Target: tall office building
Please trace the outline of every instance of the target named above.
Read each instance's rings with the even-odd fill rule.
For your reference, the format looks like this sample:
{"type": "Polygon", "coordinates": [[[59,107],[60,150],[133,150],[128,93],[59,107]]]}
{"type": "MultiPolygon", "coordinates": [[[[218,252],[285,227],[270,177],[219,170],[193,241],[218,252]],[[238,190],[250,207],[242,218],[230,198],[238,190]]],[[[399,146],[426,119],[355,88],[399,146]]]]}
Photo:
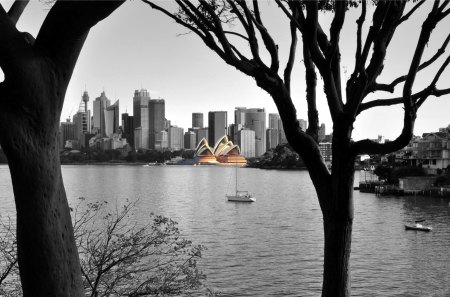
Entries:
{"type": "Polygon", "coordinates": [[[266,143],[267,141],[266,148],[268,149],[272,149],[276,147],[279,143],[279,130],[270,128],[266,130],[266,143]]]}
{"type": "Polygon", "coordinates": [[[302,131],[306,132],[307,128],[307,121],[303,119],[298,119],[300,128],[302,129],[302,131]]]}
{"type": "Polygon", "coordinates": [[[255,131],[251,130],[247,128],[242,128],[244,129],[239,130],[237,134],[238,141],[240,149],[241,155],[245,156],[247,158],[251,158],[256,156],[255,147],[255,131]]]}
{"type": "Polygon", "coordinates": [[[79,142],[81,147],[89,147],[88,141],[91,134],[91,112],[87,109],[87,105],[89,98],[87,91],[84,91],[81,102],[80,103],[78,112],[74,115],[73,120],[75,127],[75,137],[79,142]]]}
{"type": "Polygon", "coordinates": [[[156,134],[164,130],[165,128],[165,103],[164,99],[149,99],[149,134],[150,132],[149,139],[149,148],[155,149],[156,139],[156,134]]]}
{"type": "Polygon", "coordinates": [[[133,143],[134,137],[133,138],[134,131],[133,120],[133,116],[129,116],[129,114],[127,113],[123,113],[122,116],[122,137],[125,138],[130,145],[130,146],[134,147],[134,141],[133,143]]]}
{"type": "Polygon", "coordinates": [[[212,111],[208,113],[208,142],[212,144],[210,145],[215,145],[217,141],[225,135],[226,135],[227,125],[227,112],[225,111],[212,111]]]}
{"type": "Polygon", "coordinates": [[[101,96],[96,98],[93,102],[93,128],[94,132],[98,134],[102,137],[106,137],[105,124],[105,112],[106,108],[110,105],[110,101],[106,96],[104,91],[99,95],[101,96]]]}
{"type": "Polygon", "coordinates": [[[184,129],[180,127],[175,126],[171,126],[168,131],[169,135],[169,149],[173,150],[174,151],[180,150],[184,148],[184,129]]]}
{"type": "Polygon", "coordinates": [[[204,128],[201,128],[197,130],[197,141],[196,139],[197,145],[204,137],[208,142],[209,143],[208,137],[209,131],[208,127],[204,128]]]}
{"type": "Polygon", "coordinates": [[[247,108],[243,107],[236,107],[235,110],[234,114],[235,118],[234,124],[238,126],[240,124],[242,128],[245,124],[245,115],[247,108]]]}
{"type": "Polygon", "coordinates": [[[75,124],[68,118],[65,122],[61,122],[60,127],[60,140],[59,145],[61,149],[65,148],[66,142],[69,140],[74,140],[75,138],[75,124]]]}
{"type": "Polygon", "coordinates": [[[162,151],[169,148],[169,143],[168,132],[165,130],[164,130],[157,133],[156,132],[155,149],[158,150],[162,151]]]}
{"type": "Polygon", "coordinates": [[[319,128],[318,134],[318,138],[319,142],[321,142],[325,140],[326,132],[325,128],[325,124],[323,123],[322,123],[319,128]]]}
{"type": "Polygon", "coordinates": [[[135,149],[149,149],[149,107],[150,93],[145,88],[140,90],[135,90],[133,101],[133,125],[135,130],[139,128],[139,131],[135,131],[134,135],[139,137],[139,141],[136,141],[136,138],[134,139],[135,149]]]}
{"type": "Polygon", "coordinates": [[[280,118],[278,126],[279,128],[279,144],[283,144],[287,143],[287,139],[285,134],[283,124],[280,118]]]}
{"type": "Polygon", "coordinates": [[[273,113],[269,113],[269,127],[267,128],[272,129],[279,130],[280,118],[279,114],[273,113]]]}
{"type": "Polygon", "coordinates": [[[245,127],[255,131],[255,154],[257,157],[263,155],[266,151],[266,114],[264,108],[252,108],[250,109],[246,109],[245,114],[245,127]]]}
{"type": "Polygon", "coordinates": [[[192,113],[192,128],[203,128],[203,113],[192,113]]]}
{"type": "Polygon", "coordinates": [[[117,100],[114,104],[107,107],[105,111],[105,133],[107,137],[111,138],[114,134],[119,132],[119,100],[117,100]]]}
{"type": "Polygon", "coordinates": [[[186,131],[184,135],[184,148],[189,150],[193,150],[195,149],[197,144],[196,139],[196,135],[195,133],[191,131],[186,131]]]}

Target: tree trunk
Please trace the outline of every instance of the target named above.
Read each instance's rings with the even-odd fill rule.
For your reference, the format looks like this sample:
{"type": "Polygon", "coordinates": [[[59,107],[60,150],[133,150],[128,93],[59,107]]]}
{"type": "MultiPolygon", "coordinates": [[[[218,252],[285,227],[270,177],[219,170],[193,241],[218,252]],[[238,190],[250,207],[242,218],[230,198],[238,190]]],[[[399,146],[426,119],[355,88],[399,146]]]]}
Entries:
{"type": "Polygon", "coordinates": [[[327,201],[323,213],[325,242],[324,255],[324,271],[322,297],[349,297],[351,293],[350,268],[350,261],[352,230],[354,212],[353,209],[353,196],[354,166],[355,158],[350,151],[350,140],[349,133],[339,133],[339,126],[335,131],[333,142],[333,159],[332,163],[331,194],[329,197],[318,197],[327,201]]]}
{"type": "Polygon", "coordinates": [[[61,175],[58,144],[58,132],[61,96],[65,95],[65,86],[60,86],[57,79],[50,83],[47,79],[56,74],[49,71],[45,74],[37,69],[32,75],[32,80],[24,79],[25,83],[13,87],[9,82],[2,91],[1,143],[7,157],[11,175],[17,211],[17,240],[19,267],[23,292],[24,296],[84,296],[78,256],[69,209],[61,175]]]}

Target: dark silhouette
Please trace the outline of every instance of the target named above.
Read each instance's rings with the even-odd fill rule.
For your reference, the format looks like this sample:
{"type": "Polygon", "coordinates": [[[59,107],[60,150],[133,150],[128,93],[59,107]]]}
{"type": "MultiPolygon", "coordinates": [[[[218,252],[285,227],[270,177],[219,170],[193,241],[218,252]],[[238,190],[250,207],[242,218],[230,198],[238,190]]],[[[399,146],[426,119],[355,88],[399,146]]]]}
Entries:
{"type": "Polygon", "coordinates": [[[57,142],[60,116],[66,90],[80,52],[90,29],[121,5],[123,1],[57,1],[50,10],[36,38],[25,32],[19,32],[15,26],[26,6],[28,1],[15,1],[8,13],[0,4],[0,66],[6,78],[0,85],[0,144],[7,157],[12,180],[17,212],[17,231],[18,259],[24,296],[84,296],[80,267],[66,195],[61,175],[59,153],[57,142]]]}
{"type": "Polygon", "coordinates": [[[409,3],[409,8],[405,8],[408,1],[371,1],[375,6],[371,24],[364,42],[362,32],[363,24],[367,21],[366,10],[366,1],[340,1],[274,1],[290,21],[291,44],[287,51],[288,60],[283,72],[280,71],[279,48],[274,38],[264,24],[258,1],[242,1],[234,0],[224,1],[200,0],[195,4],[185,0],[177,0],[178,8],[177,12],[170,12],[154,1],[142,0],[152,7],[199,36],[204,43],[228,64],[254,79],[257,85],[269,93],[277,106],[288,141],[304,161],[316,190],[323,216],[325,240],[323,285],[322,296],[350,296],[350,273],[349,264],[353,218],[353,186],[355,157],[360,154],[383,154],[396,151],[406,146],[412,137],[417,111],[429,96],[440,96],[450,93],[450,89],[437,89],[436,84],[450,61],[448,56],[443,62],[440,58],[449,41],[450,35],[442,43],[442,47],[428,60],[424,61],[423,55],[433,30],[450,12],[446,2],[435,1],[428,6],[422,1],[409,3]],[[377,82],[383,70],[383,64],[392,39],[397,28],[403,25],[417,10],[422,8],[429,9],[428,15],[422,25],[412,59],[407,73],[402,73],[390,83],[377,82]],[[389,106],[402,103],[404,110],[403,130],[394,141],[382,144],[370,140],[352,141],[353,124],[360,113],[374,107],[389,106]],[[319,119],[316,104],[316,68],[322,77],[326,97],[333,123],[332,154],[332,172],[329,171],[319,151],[318,138],[319,119]],[[359,6],[360,16],[355,27],[355,66],[346,84],[346,88],[342,91],[339,41],[347,10],[352,6],[359,6]],[[297,49],[297,32],[301,35],[306,82],[306,97],[309,126],[306,131],[302,131],[297,120],[297,115],[291,95],[291,75],[297,49]],[[428,77],[429,85],[416,93],[412,91],[418,72],[435,64],[434,75],[428,77]],[[393,92],[401,86],[402,96],[395,98],[364,101],[368,94],[375,92],[393,92]],[[319,10],[326,10],[333,15],[328,36],[318,17],[319,10]],[[234,22],[235,27],[223,25],[234,22]]]}

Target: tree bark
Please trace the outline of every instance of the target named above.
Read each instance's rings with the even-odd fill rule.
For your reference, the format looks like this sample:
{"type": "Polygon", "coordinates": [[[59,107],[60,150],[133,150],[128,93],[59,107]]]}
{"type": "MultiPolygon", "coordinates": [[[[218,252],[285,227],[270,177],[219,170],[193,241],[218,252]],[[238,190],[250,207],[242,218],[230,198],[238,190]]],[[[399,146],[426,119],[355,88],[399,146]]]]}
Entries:
{"type": "Polygon", "coordinates": [[[49,67],[44,67],[45,63],[37,63],[40,67],[29,66],[21,81],[5,81],[2,91],[1,143],[7,156],[12,180],[17,212],[17,241],[19,266],[23,292],[24,296],[84,296],[77,250],[75,243],[69,209],[61,175],[58,144],[58,133],[60,110],[59,102],[63,101],[66,84],[59,84],[58,75],[49,67]]]}
{"type": "Polygon", "coordinates": [[[327,197],[318,198],[326,201],[323,211],[325,246],[324,249],[324,272],[322,293],[322,297],[349,297],[351,293],[350,264],[350,260],[353,218],[354,214],[353,205],[353,195],[354,167],[355,157],[352,153],[350,146],[351,124],[345,124],[345,119],[338,122],[343,124],[335,124],[335,133],[333,139],[333,152],[331,185],[331,195],[327,197]]]}
{"type": "Polygon", "coordinates": [[[5,75],[5,81],[0,83],[0,143],[7,157],[12,181],[17,213],[17,245],[19,269],[24,296],[58,297],[63,296],[84,296],[84,291],[79,261],[67,199],[63,184],[59,158],[58,135],[60,115],[67,87],[80,52],[90,28],[109,15],[124,2],[118,1],[59,1],[54,4],[46,18],[36,39],[18,32],[14,23],[0,5],[0,65],[5,75]]]}

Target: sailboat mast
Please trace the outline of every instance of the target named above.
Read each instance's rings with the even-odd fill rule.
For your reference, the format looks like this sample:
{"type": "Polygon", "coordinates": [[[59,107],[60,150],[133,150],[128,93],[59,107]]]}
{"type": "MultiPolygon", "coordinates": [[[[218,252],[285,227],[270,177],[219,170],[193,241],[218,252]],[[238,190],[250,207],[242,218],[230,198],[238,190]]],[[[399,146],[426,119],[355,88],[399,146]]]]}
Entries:
{"type": "Polygon", "coordinates": [[[237,155],[235,156],[235,160],[236,176],[236,196],[238,191],[237,185],[238,187],[238,172],[237,168],[238,170],[237,165],[237,155]]]}

